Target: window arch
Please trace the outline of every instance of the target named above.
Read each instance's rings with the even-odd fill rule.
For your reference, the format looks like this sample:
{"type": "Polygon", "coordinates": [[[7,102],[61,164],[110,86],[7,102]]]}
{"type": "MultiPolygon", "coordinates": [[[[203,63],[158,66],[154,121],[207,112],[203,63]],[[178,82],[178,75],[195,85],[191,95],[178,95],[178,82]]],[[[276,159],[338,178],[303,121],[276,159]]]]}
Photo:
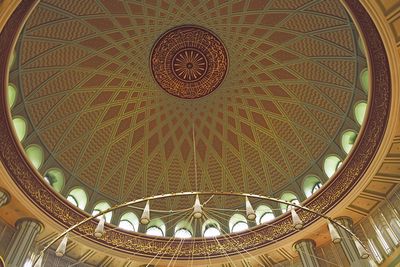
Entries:
{"type": "Polygon", "coordinates": [[[248,229],[248,226],[247,221],[244,215],[240,214],[235,214],[230,218],[229,223],[229,228],[232,233],[240,232],[248,229]]]}
{"type": "Polygon", "coordinates": [[[26,154],[28,158],[31,162],[33,166],[37,169],[39,169],[43,163],[44,159],[44,155],[43,151],[41,147],[35,144],[31,145],[26,148],[26,154]]]}
{"type": "Polygon", "coordinates": [[[372,239],[368,239],[367,241],[371,252],[372,252],[373,257],[378,264],[382,262],[383,260],[383,258],[377,247],[375,243],[372,239]]]}
{"type": "Polygon", "coordinates": [[[16,61],[16,54],[15,50],[13,51],[12,52],[10,56],[8,67],[10,70],[11,68],[12,67],[13,67],[16,61]]]}
{"type": "Polygon", "coordinates": [[[74,188],[76,189],[71,190],[67,197],[67,199],[69,202],[83,210],[84,210],[87,203],[87,195],[85,191],[83,189],[79,188],[74,188]]]}
{"type": "Polygon", "coordinates": [[[365,117],[365,115],[367,108],[367,103],[365,102],[361,102],[357,103],[354,109],[354,112],[356,120],[360,125],[362,124],[365,117]]]}
{"type": "Polygon", "coordinates": [[[362,54],[365,56],[365,46],[363,41],[361,37],[359,37],[358,40],[358,46],[362,54]]]}
{"type": "MultiPolygon", "coordinates": [[[[101,212],[110,208],[111,207],[107,202],[103,201],[104,202],[98,202],[100,203],[96,204],[94,208],[93,207],[92,215],[96,215],[101,212]]],[[[109,212],[105,214],[104,215],[106,222],[110,223],[112,216],[112,212],[109,212]]]]}
{"type": "MultiPolygon", "coordinates": [[[[287,192],[283,194],[282,193],[281,199],[294,204],[300,204],[298,197],[293,193],[287,192]]],[[[284,213],[287,211],[288,211],[288,207],[289,205],[281,203],[280,202],[280,206],[283,214],[284,213]]]]}
{"type": "Polygon", "coordinates": [[[209,220],[205,221],[202,227],[202,230],[203,236],[207,238],[214,237],[221,235],[220,226],[218,222],[212,219],[207,219],[209,220]]]}
{"type": "Polygon", "coordinates": [[[303,184],[303,190],[307,198],[308,197],[309,197],[314,193],[320,188],[321,188],[322,184],[319,178],[315,177],[317,176],[310,175],[305,178],[303,184]]]}
{"type": "Polygon", "coordinates": [[[153,219],[155,220],[151,220],[147,227],[146,234],[154,236],[164,236],[166,228],[164,222],[160,219],[153,219]]]}
{"type": "Polygon", "coordinates": [[[342,163],[341,159],[337,156],[335,155],[331,155],[326,158],[324,162],[324,168],[325,174],[329,177],[327,178],[331,178],[336,171],[340,166],[342,163]]]}
{"type": "Polygon", "coordinates": [[[256,222],[257,224],[261,224],[266,223],[272,221],[275,217],[272,210],[269,206],[264,205],[261,205],[256,209],[255,214],[256,212],[256,222]]]}
{"type": "Polygon", "coordinates": [[[9,83],[7,87],[7,96],[8,104],[9,108],[12,108],[14,105],[16,100],[17,94],[17,90],[15,85],[10,83],[9,83]]]}
{"type": "Polygon", "coordinates": [[[367,93],[368,93],[369,89],[369,73],[367,68],[365,68],[361,71],[360,76],[360,81],[362,89],[367,93]]]}
{"type": "Polygon", "coordinates": [[[119,224],[119,227],[125,230],[134,231],[138,231],[139,224],[139,220],[135,213],[131,212],[126,212],[121,216],[119,224]]]}
{"type": "Polygon", "coordinates": [[[20,142],[24,139],[26,135],[27,125],[25,119],[22,117],[18,116],[18,117],[13,118],[13,124],[17,137],[20,142]]]}
{"type": "Polygon", "coordinates": [[[187,221],[181,221],[176,225],[175,230],[175,237],[180,238],[191,238],[193,235],[193,230],[191,224],[187,221]]]}
{"type": "Polygon", "coordinates": [[[46,181],[53,187],[55,191],[60,192],[62,189],[64,185],[64,175],[62,171],[59,169],[55,168],[47,171],[44,176],[45,181],[46,181]]]}
{"type": "Polygon", "coordinates": [[[351,149],[354,144],[357,137],[357,133],[353,131],[349,130],[347,131],[345,131],[342,136],[341,142],[343,150],[348,154],[349,153],[351,149]]]}

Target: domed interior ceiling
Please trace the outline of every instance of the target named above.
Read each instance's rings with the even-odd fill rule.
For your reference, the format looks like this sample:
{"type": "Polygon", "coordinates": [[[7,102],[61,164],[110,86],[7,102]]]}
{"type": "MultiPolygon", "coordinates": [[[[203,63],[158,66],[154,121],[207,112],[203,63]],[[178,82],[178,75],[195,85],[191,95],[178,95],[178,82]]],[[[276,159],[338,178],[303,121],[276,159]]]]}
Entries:
{"type": "MultiPolygon", "coordinates": [[[[157,194],[194,190],[247,192],[270,195],[292,186],[325,155],[348,118],[355,95],[357,62],[356,35],[352,22],[339,1],[280,0],[260,1],[118,1],[110,0],[92,1],[46,0],[41,2],[30,16],[20,37],[17,72],[25,108],[35,132],[53,160],[65,170],[68,184],[82,183],[107,198],[119,202],[157,194]],[[160,36],[171,29],[181,25],[197,25],[215,34],[225,46],[229,60],[228,70],[222,83],[211,94],[195,99],[184,99],[169,94],[160,87],[152,75],[150,57],[153,46],[160,36]],[[195,175],[193,131],[196,145],[197,179],[195,175]]],[[[171,209],[178,203],[167,203],[171,209]]]]}

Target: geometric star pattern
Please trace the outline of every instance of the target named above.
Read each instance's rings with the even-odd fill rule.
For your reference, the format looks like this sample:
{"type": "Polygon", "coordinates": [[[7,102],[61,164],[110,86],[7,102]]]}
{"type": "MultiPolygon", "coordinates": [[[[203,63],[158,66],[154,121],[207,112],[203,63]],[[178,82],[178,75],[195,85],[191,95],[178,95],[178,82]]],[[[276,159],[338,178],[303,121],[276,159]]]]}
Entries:
{"type": "MultiPolygon", "coordinates": [[[[59,0],[42,0],[27,21],[19,42],[19,59],[17,71],[26,111],[37,135],[49,154],[65,170],[68,181],[76,181],[109,199],[118,202],[158,194],[193,190],[246,192],[271,195],[288,186],[314,166],[337,137],[349,114],[354,96],[357,77],[357,55],[354,26],[339,0],[197,1],[135,1],[93,0],[81,1],[59,0]],[[198,99],[181,99],[170,95],[160,88],[152,77],[149,57],[154,43],[161,34],[174,27],[187,24],[198,25],[210,30],[220,38],[228,51],[229,68],[224,81],[213,93],[198,99]],[[195,180],[193,129],[195,135],[198,178],[195,180]]],[[[170,209],[180,204],[173,201],[167,204],[170,209]]]]}

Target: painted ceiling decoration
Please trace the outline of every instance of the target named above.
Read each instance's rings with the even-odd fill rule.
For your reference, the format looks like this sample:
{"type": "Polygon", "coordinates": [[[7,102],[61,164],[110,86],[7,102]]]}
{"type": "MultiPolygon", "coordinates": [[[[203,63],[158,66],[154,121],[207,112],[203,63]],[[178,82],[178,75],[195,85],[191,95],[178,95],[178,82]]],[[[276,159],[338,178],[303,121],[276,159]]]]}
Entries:
{"type": "MultiPolygon", "coordinates": [[[[80,221],[88,215],[69,204],[45,184],[62,173],[65,181],[56,185],[66,198],[71,191],[83,188],[87,194],[87,201],[93,210],[105,200],[107,205],[168,193],[198,191],[217,192],[242,192],[279,197],[285,193],[298,195],[298,200],[305,200],[308,195],[301,190],[305,178],[311,176],[323,183],[305,204],[312,209],[325,213],[345,196],[358,180],[379,146],[386,124],[390,98],[387,61],[377,31],[365,31],[374,27],[357,0],[345,1],[372,43],[367,48],[378,52],[368,60],[380,68],[371,68],[371,82],[360,80],[360,73],[366,73],[367,61],[359,43],[360,38],[352,18],[339,0],[201,1],[137,1],[89,0],[82,2],[63,0],[42,0],[31,12],[19,36],[15,51],[16,58],[9,74],[9,81],[15,93],[12,104],[0,103],[5,113],[10,111],[13,118],[26,118],[26,134],[18,134],[9,121],[4,123],[8,128],[0,131],[1,146],[7,148],[0,154],[16,182],[39,207],[67,227],[80,221]],[[366,113],[368,96],[370,112],[362,125],[354,110],[361,102],[366,113]],[[332,157],[336,164],[332,173],[324,173],[324,163],[332,157]],[[28,154],[41,154],[40,159],[25,165],[28,154]],[[342,147],[344,132],[351,145],[342,147]],[[21,152],[17,138],[21,141],[27,153],[21,152]],[[377,91],[367,91],[369,83],[377,91]],[[380,72],[380,83],[373,78],[380,72]]],[[[273,228],[263,225],[236,235],[241,247],[232,246],[229,235],[195,244],[195,239],[168,247],[170,240],[121,231],[97,238],[85,236],[112,248],[117,241],[118,250],[148,257],[213,258],[259,248],[294,234],[289,215],[282,208],[283,215],[273,222],[273,228]]],[[[152,203],[152,209],[175,210],[187,208],[193,204],[194,198],[183,197],[152,203]]],[[[231,200],[223,197],[215,197],[210,200],[199,199],[211,207],[244,209],[244,199],[231,200]]],[[[97,224],[91,221],[87,226],[77,227],[76,232],[82,234],[92,233],[97,224]]],[[[318,218],[300,211],[299,215],[306,226],[318,218]]],[[[29,4],[19,7],[21,14],[28,14],[29,4]]]]}
{"type": "MultiPolygon", "coordinates": [[[[90,1],[74,6],[67,1],[42,1],[30,16],[20,37],[18,68],[10,76],[17,75],[25,109],[37,136],[53,159],[66,171],[69,180],[83,183],[94,191],[116,202],[172,191],[194,191],[194,171],[192,129],[194,125],[198,157],[199,189],[210,190],[251,192],[270,195],[289,187],[316,165],[326,152],[337,146],[334,142],[342,128],[351,124],[349,117],[354,102],[365,97],[358,92],[357,77],[360,55],[357,45],[358,36],[351,19],[338,1],[229,1],[222,4],[212,1],[167,2],[107,1],[90,1]],[[174,38],[182,30],[179,26],[188,24],[200,26],[190,34],[202,34],[199,43],[194,42],[189,44],[200,55],[198,64],[206,64],[206,69],[199,81],[193,83],[180,67],[178,60],[185,60],[184,46],[171,46],[171,52],[162,53],[163,43],[173,37],[178,44],[187,42],[183,33],[174,38]],[[171,92],[171,81],[184,89],[188,83],[200,86],[197,92],[171,92]],[[203,50],[207,37],[214,40],[213,46],[203,50]],[[160,69],[163,58],[171,67],[160,69]],[[168,78],[159,78],[163,70],[168,78]],[[174,97],[162,90],[159,85],[168,92],[181,98],[174,97]],[[181,99],[205,96],[198,99],[181,99]]],[[[169,203],[169,208],[177,207],[178,203],[169,203]]]]}
{"type": "Polygon", "coordinates": [[[207,95],[216,89],[222,82],[226,74],[228,67],[228,57],[224,46],[220,40],[212,33],[197,26],[180,26],[169,31],[161,36],[154,46],[151,53],[151,68],[155,79],[160,86],[169,93],[178,97],[185,98],[198,98],[207,95]]]}

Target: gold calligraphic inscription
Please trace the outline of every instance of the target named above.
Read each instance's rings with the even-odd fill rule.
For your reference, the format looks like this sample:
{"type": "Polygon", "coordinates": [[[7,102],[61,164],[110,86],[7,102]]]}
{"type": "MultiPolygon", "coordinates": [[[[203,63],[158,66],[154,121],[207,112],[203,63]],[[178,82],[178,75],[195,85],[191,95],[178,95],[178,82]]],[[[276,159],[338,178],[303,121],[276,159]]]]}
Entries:
{"type": "Polygon", "coordinates": [[[175,96],[182,98],[190,99],[202,97],[214,91],[222,82],[226,74],[228,67],[228,58],[227,53],[223,44],[216,35],[205,29],[195,26],[180,26],[164,33],[158,40],[153,48],[151,56],[151,67],[154,78],[162,89],[175,96]]]}

